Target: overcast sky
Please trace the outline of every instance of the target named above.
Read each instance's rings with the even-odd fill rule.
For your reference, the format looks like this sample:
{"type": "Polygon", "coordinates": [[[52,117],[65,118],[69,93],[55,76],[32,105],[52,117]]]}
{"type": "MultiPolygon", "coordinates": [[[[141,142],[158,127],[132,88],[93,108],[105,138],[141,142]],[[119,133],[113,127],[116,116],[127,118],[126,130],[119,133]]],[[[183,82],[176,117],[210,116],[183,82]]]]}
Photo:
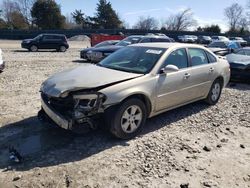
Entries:
{"type": "MultiPolygon", "coordinates": [[[[156,18],[161,23],[168,15],[173,14],[185,8],[191,8],[199,24],[203,26],[209,24],[219,24],[223,29],[223,30],[227,29],[227,26],[224,15],[224,9],[229,6],[233,3],[238,3],[245,7],[248,0],[184,0],[174,0],[170,1],[166,0],[110,0],[113,7],[118,13],[120,17],[128,23],[131,28],[140,16],[151,16],[156,18]]],[[[76,9],[81,9],[86,15],[93,16],[95,12],[96,6],[98,0],[57,0],[55,1],[61,5],[62,12],[65,14],[68,14],[76,9]]]]}

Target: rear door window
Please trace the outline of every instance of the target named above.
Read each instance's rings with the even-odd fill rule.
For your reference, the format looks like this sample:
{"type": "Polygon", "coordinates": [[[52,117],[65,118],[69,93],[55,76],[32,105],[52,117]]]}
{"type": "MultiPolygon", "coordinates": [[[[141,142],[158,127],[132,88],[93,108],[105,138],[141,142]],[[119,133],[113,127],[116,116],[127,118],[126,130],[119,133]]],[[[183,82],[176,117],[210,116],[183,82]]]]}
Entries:
{"type": "Polygon", "coordinates": [[[215,56],[208,52],[205,53],[207,53],[207,57],[208,57],[210,63],[214,63],[217,62],[217,58],[215,56]]]}
{"type": "Polygon", "coordinates": [[[60,41],[61,39],[61,37],[59,36],[49,35],[45,35],[43,38],[44,41],[60,41]]]}
{"type": "Polygon", "coordinates": [[[243,50],[245,51],[245,55],[250,56],[250,50],[246,49],[248,50],[243,50]]]}
{"type": "Polygon", "coordinates": [[[43,38],[44,41],[48,41],[53,40],[53,36],[47,35],[46,34],[43,38]]]}
{"type": "Polygon", "coordinates": [[[142,43],[146,43],[151,42],[151,38],[144,38],[139,42],[142,43]]]}
{"type": "Polygon", "coordinates": [[[195,48],[189,48],[188,51],[191,61],[192,66],[198,66],[206,64],[210,63],[208,61],[208,59],[204,50],[203,49],[195,48]]]}

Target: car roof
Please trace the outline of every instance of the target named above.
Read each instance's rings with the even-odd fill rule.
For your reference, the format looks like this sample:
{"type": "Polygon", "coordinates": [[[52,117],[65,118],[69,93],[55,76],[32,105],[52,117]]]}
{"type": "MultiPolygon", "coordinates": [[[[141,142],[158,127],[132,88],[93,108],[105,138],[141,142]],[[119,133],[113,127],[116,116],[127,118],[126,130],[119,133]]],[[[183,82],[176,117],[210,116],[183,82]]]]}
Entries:
{"type": "Polygon", "coordinates": [[[158,38],[165,39],[169,39],[169,37],[167,36],[160,36],[154,35],[150,35],[148,36],[144,36],[141,38],[158,38]]]}
{"type": "Polygon", "coordinates": [[[199,48],[206,49],[206,48],[200,45],[194,44],[178,43],[173,43],[165,42],[167,43],[161,42],[159,43],[139,43],[131,45],[129,46],[145,47],[163,48],[167,49],[170,48],[176,48],[181,47],[185,48],[186,47],[190,47],[199,48]]]}
{"type": "Polygon", "coordinates": [[[56,34],[46,33],[42,33],[39,35],[44,35],[57,36],[66,36],[63,34],[56,34]]]}

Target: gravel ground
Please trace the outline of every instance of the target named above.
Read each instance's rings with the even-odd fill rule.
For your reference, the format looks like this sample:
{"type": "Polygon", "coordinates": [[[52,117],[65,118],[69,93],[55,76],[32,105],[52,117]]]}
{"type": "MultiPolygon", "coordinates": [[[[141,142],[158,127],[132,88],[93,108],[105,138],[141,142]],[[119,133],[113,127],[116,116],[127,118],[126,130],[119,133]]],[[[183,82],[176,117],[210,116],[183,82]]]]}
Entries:
{"type": "Polygon", "coordinates": [[[139,137],[129,141],[120,141],[101,130],[93,131],[80,135],[70,133],[46,124],[41,124],[35,116],[40,108],[39,91],[40,84],[50,75],[63,69],[76,66],[83,63],[79,58],[79,49],[87,45],[82,42],[70,42],[71,47],[66,53],[48,52],[29,53],[19,48],[20,41],[0,41],[0,47],[3,51],[7,66],[4,72],[0,74],[0,187],[25,187],[67,188],[84,187],[88,188],[111,187],[148,187],[193,188],[206,187],[233,188],[237,187],[241,188],[250,187],[250,85],[238,84],[232,84],[223,90],[221,99],[217,105],[209,106],[202,102],[199,102],[176,109],[148,120],[143,132],[139,137]],[[23,161],[19,164],[14,164],[8,161],[8,146],[13,146],[23,155],[23,161]]]}

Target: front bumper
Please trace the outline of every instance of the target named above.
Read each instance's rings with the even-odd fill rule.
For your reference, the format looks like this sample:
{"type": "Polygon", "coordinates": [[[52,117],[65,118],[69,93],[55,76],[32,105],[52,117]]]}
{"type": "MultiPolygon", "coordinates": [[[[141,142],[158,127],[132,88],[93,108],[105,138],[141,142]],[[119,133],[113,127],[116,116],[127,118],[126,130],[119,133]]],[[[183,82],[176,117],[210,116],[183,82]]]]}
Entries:
{"type": "Polygon", "coordinates": [[[52,120],[60,127],[67,130],[71,130],[72,128],[73,122],[72,120],[68,120],[65,118],[60,114],[53,109],[53,107],[42,98],[41,101],[42,108],[49,117],[52,120]]]}
{"type": "Polygon", "coordinates": [[[27,49],[29,49],[30,46],[29,43],[21,43],[21,47],[27,49]]]}
{"type": "Polygon", "coordinates": [[[234,81],[240,81],[246,83],[250,83],[250,71],[248,70],[249,71],[245,70],[241,70],[233,68],[231,68],[231,79],[229,80],[234,81]]]}
{"type": "Polygon", "coordinates": [[[105,58],[103,54],[104,53],[98,52],[93,52],[89,54],[88,53],[89,59],[93,62],[99,62],[103,59],[105,58]]]}
{"type": "Polygon", "coordinates": [[[99,93],[96,93],[96,99],[92,98],[94,94],[89,94],[83,93],[85,94],[80,93],[79,95],[75,95],[78,99],[65,98],[63,99],[50,97],[42,93],[41,96],[41,100],[42,110],[38,114],[38,118],[41,120],[51,120],[55,123],[60,127],[67,130],[75,130],[79,128],[86,128],[95,129],[99,121],[102,117],[104,112],[103,101],[105,96],[99,93]],[[72,106],[72,100],[76,100],[74,106],[72,106]],[[90,101],[86,102],[86,95],[89,100],[90,101]]]}
{"type": "Polygon", "coordinates": [[[88,59],[87,54],[86,52],[80,52],[80,58],[82,59],[86,59],[87,60],[88,59]]]}

